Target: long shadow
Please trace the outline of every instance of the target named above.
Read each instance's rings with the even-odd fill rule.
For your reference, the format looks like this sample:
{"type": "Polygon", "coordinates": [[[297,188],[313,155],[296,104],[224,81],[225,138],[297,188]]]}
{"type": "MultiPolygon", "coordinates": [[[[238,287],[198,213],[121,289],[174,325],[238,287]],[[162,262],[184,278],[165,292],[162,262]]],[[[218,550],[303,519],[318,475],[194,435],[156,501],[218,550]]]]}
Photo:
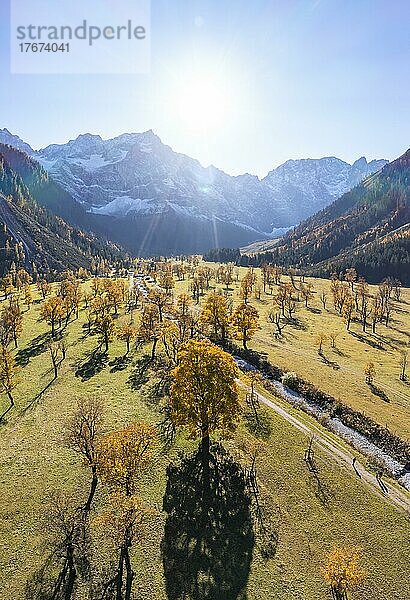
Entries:
{"type": "Polygon", "coordinates": [[[369,338],[367,338],[363,335],[355,332],[350,331],[349,333],[360,341],[376,349],[385,351],[386,350],[383,345],[382,345],[376,341],[369,338]]]}
{"type": "Polygon", "coordinates": [[[323,507],[329,508],[330,502],[333,496],[334,496],[330,487],[320,479],[320,477],[317,471],[311,471],[310,474],[311,482],[314,489],[314,493],[316,497],[320,503],[323,507]]]}
{"type": "Polygon", "coordinates": [[[288,322],[291,327],[298,330],[307,331],[307,329],[308,329],[306,325],[301,319],[295,317],[291,319],[288,319],[288,322]]]}
{"type": "Polygon", "coordinates": [[[125,370],[130,363],[132,358],[128,355],[124,355],[115,358],[108,363],[111,368],[110,367],[110,372],[113,373],[119,371],[125,370]]]}
{"type": "Polygon", "coordinates": [[[43,353],[47,351],[48,345],[52,339],[51,332],[47,332],[40,335],[36,337],[24,348],[19,350],[16,354],[15,361],[17,366],[24,367],[29,363],[30,359],[43,353]]]}
{"type": "Polygon", "coordinates": [[[101,372],[108,362],[108,356],[107,352],[103,351],[102,352],[99,348],[87,355],[86,361],[79,365],[75,372],[76,377],[81,377],[82,381],[86,381],[97,374],[97,373],[101,372]]]}
{"type": "Polygon", "coordinates": [[[221,445],[213,444],[211,448],[209,501],[206,514],[203,507],[203,476],[200,451],[184,459],[178,464],[170,464],[167,470],[167,486],[163,501],[163,508],[167,514],[162,545],[162,555],[168,600],[245,600],[247,584],[255,541],[251,513],[251,500],[247,490],[243,471],[221,445]]]}
{"type": "Polygon", "coordinates": [[[307,306],[309,307],[305,307],[307,311],[308,311],[314,314],[321,314],[322,310],[314,307],[307,306]]]}
{"type": "Polygon", "coordinates": [[[341,350],[336,346],[335,346],[331,348],[332,352],[336,354],[341,357],[349,358],[350,356],[351,355],[347,354],[341,350]]]}
{"type": "Polygon", "coordinates": [[[75,597],[77,586],[80,579],[83,583],[89,581],[91,573],[90,556],[90,543],[88,527],[88,523],[83,517],[80,510],[60,504],[58,512],[52,506],[52,513],[49,517],[50,521],[45,518],[44,524],[47,528],[48,538],[43,548],[43,554],[44,560],[40,567],[26,581],[24,599],[29,600],[71,600],[75,597]]]}
{"type": "Polygon", "coordinates": [[[319,356],[321,357],[321,363],[322,361],[325,365],[330,367],[334,369],[334,370],[338,370],[340,369],[340,365],[337,362],[329,360],[323,353],[324,352],[319,352],[319,356]]]}
{"type": "Polygon", "coordinates": [[[243,415],[246,427],[251,434],[258,438],[268,440],[272,432],[272,422],[269,414],[264,410],[259,410],[257,418],[255,412],[251,410],[247,410],[243,415]]]}
{"type": "Polygon", "coordinates": [[[321,479],[319,470],[316,463],[313,458],[309,460],[304,459],[307,466],[309,473],[309,486],[313,487],[314,493],[321,505],[327,508],[329,507],[331,499],[335,496],[334,495],[329,485],[325,481],[321,479]]]}
{"type": "Polygon", "coordinates": [[[37,402],[41,399],[43,395],[52,385],[56,380],[56,377],[53,377],[44,387],[41,391],[37,393],[35,397],[20,411],[19,416],[22,416],[28,412],[34,405],[37,402]]]}
{"type": "Polygon", "coordinates": [[[369,387],[372,393],[377,396],[385,402],[389,403],[391,401],[390,400],[386,393],[380,388],[372,383],[371,384],[370,382],[369,387]]]}
{"type": "Polygon", "coordinates": [[[132,371],[128,380],[130,387],[134,390],[138,390],[145,384],[149,381],[149,368],[152,361],[150,356],[144,355],[142,358],[137,360],[132,371]]]}

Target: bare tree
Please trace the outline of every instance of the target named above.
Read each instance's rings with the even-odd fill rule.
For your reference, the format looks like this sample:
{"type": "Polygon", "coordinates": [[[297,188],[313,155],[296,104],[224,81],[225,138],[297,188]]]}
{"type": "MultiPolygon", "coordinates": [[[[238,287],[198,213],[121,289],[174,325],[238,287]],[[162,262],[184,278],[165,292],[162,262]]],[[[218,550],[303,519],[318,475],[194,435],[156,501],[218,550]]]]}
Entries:
{"type": "Polygon", "coordinates": [[[58,370],[60,366],[64,360],[66,356],[66,347],[64,341],[58,342],[53,342],[49,344],[49,350],[54,372],[54,379],[57,379],[58,374],[58,370]]]}
{"type": "Polygon", "coordinates": [[[276,328],[275,337],[281,337],[282,333],[283,330],[286,325],[286,323],[282,322],[281,314],[278,310],[274,310],[269,313],[268,317],[270,322],[274,324],[276,328]]]}
{"type": "Polygon", "coordinates": [[[79,399],[76,411],[67,425],[67,443],[71,448],[83,457],[85,464],[90,467],[92,475],[91,487],[87,501],[84,507],[84,513],[90,512],[92,502],[98,482],[97,470],[98,448],[98,440],[102,433],[103,417],[104,410],[102,402],[94,397],[86,399],[79,399]]]}
{"type": "Polygon", "coordinates": [[[400,352],[401,356],[400,361],[400,365],[401,369],[400,378],[401,381],[406,381],[407,379],[406,371],[407,367],[408,359],[408,354],[407,350],[401,350],[400,352]]]}
{"type": "Polygon", "coordinates": [[[325,291],[322,291],[319,297],[321,302],[323,306],[323,309],[326,309],[327,297],[328,297],[325,291]]]}

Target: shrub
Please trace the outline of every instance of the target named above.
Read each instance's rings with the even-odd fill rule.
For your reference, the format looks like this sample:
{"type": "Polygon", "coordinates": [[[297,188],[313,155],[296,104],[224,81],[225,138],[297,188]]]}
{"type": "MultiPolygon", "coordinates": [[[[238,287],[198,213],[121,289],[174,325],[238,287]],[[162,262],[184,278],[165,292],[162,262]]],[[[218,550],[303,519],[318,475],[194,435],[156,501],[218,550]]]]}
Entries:
{"type": "Polygon", "coordinates": [[[284,385],[291,389],[295,391],[299,391],[300,385],[300,380],[296,373],[294,372],[287,372],[282,376],[281,380],[283,384],[284,385]]]}

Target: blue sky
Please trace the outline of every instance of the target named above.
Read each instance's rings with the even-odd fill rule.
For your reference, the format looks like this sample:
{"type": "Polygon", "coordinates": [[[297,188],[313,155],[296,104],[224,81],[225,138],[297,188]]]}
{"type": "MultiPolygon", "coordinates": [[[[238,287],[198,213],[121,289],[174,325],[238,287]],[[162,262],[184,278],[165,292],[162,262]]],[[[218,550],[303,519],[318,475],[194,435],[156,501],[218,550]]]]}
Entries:
{"type": "Polygon", "coordinates": [[[71,139],[84,132],[98,133],[104,137],[111,137],[127,131],[143,131],[152,128],[164,142],[206,164],[212,163],[232,174],[248,172],[263,176],[272,168],[290,158],[316,157],[334,155],[351,162],[363,154],[368,158],[394,158],[410,147],[410,2],[406,0],[152,0],[152,65],[149,75],[10,75],[9,70],[9,10],[6,0],[0,2],[0,127],[6,127],[36,147],[71,139]],[[193,74],[199,80],[216,74],[228,91],[225,119],[205,135],[192,130],[172,107],[184,84],[193,74]]]}

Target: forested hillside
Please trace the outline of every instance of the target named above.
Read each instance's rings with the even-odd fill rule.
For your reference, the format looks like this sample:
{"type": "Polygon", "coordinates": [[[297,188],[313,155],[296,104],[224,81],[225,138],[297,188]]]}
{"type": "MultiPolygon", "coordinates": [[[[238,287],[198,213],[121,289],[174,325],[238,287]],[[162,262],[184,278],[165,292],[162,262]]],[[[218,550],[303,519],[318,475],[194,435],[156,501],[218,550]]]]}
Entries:
{"type": "Polygon", "coordinates": [[[242,263],[256,265],[266,262],[295,267],[304,267],[310,274],[330,275],[333,271],[342,270],[348,266],[353,266],[363,275],[376,282],[387,276],[403,275],[403,283],[408,283],[408,276],[403,272],[409,261],[408,238],[408,225],[410,221],[409,199],[410,191],[410,149],[405,154],[391,163],[340,198],[327,208],[304,222],[286,235],[273,251],[242,259],[242,263]]]}
{"type": "Polygon", "coordinates": [[[120,251],[115,245],[67,224],[61,217],[57,216],[48,209],[57,210],[58,204],[66,211],[70,210],[69,198],[48,176],[46,172],[34,161],[21,152],[12,148],[0,146],[0,221],[2,226],[0,233],[0,270],[3,275],[13,264],[17,267],[24,267],[31,271],[36,270],[44,274],[53,273],[67,269],[91,268],[92,262],[100,259],[113,260],[120,258],[120,251]]]}

